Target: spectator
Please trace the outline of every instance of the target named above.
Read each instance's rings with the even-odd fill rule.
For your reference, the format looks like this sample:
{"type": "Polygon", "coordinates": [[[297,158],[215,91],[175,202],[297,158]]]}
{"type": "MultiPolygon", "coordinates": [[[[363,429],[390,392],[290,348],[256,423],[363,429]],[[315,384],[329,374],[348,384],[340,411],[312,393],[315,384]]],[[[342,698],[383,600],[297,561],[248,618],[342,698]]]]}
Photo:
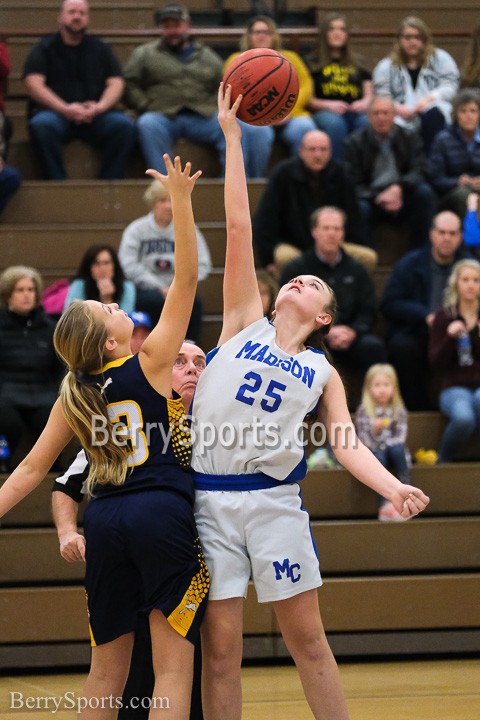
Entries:
{"type": "Polygon", "coordinates": [[[373,283],[365,267],[358,261],[350,256],[342,247],[346,217],[343,211],[334,207],[324,207],[314,211],[311,218],[311,232],[315,246],[289,263],[285,268],[280,279],[280,287],[296,277],[305,274],[314,275],[323,280],[334,290],[337,299],[338,307],[335,323],[325,337],[325,342],[335,361],[346,367],[354,370],[359,369],[363,374],[372,364],[386,362],[386,349],[382,340],[371,334],[376,320],[376,301],[373,283]]]}
{"type": "Polygon", "coordinates": [[[10,125],[5,114],[4,95],[5,97],[7,79],[11,69],[11,63],[10,56],[7,45],[0,41],[0,215],[10,199],[18,189],[22,180],[20,173],[12,167],[6,164],[7,150],[10,133],[10,125]]]}
{"type": "MultiPolygon", "coordinates": [[[[266,176],[268,163],[273,143],[276,136],[288,146],[293,157],[298,154],[301,141],[305,133],[316,128],[308,109],[308,105],[313,93],[313,82],[308,70],[298,53],[281,49],[281,39],[275,21],[263,14],[250,19],[247,24],[246,29],[240,41],[240,48],[242,52],[250,49],[267,48],[280,52],[293,66],[299,78],[299,93],[297,102],[287,118],[274,126],[255,126],[241,122],[242,132],[242,145],[245,158],[247,177],[253,178],[266,176]]],[[[224,66],[225,70],[239,54],[238,52],[229,56],[224,66]]]]}
{"type": "Polygon", "coordinates": [[[156,40],[142,45],[135,49],[124,68],[126,83],[125,102],[140,115],[137,124],[142,151],[148,166],[165,173],[164,153],[173,154],[172,146],[180,137],[215,146],[219,156],[220,166],[224,168],[225,144],[217,119],[216,102],[219,83],[222,77],[223,61],[213,50],[190,37],[191,22],[188,10],[182,5],[172,3],[164,6],[157,14],[157,20],[161,35],[160,41],[156,40]]]}
{"type": "Polygon", "coordinates": [[[450,119],[451,101],[458,89],[459,79],[459,71],[453,58],[444,50],[434,47],[430,29],[423,20],[414,16],[407,16],[400,24],[390,57],[381,60],[373,70],[374,91],[376,95],[389,96],[395,102],[396,122],[405,126],[420,129],[427,156],[433,139],[450,119]]]}
{"type": "Polygon", "coordinates": [[[279,287],[278,283],[272,275],[263,269],[256,270],[257,281],[261,299],[264,314],[266,317],[270,317],[273,310],[276,297],[278,293],[279,287]]]}
{"type": "Polygon", "coordinates": [[[371,73],[362,66],[361,61],[349,48],[349,32],[346,19],[343,14],[335,12],[326,15],[319,29],[317,47],[309,62],[314,82],[314,96],[310,102],[310,108],[314,114],[314,119],[317,126],[329,135],[332,145],[332,156],[335,161],[342,162],[344,155],[343,142],[349,133],[362,127],[367,123],[366,113],[372,93],[371,73]]]}
{"type": "Polygon", "coordinates": [[[465,214],[467,197],[472,191],[480,191],[480,132],[479,128],[480,112],[480,90],[467,88],[460,91],[453,100],[453,124],[437,134],[432,144],[429,159],[429,169],[430,181],[440,198],[440,209],[451,210],[463,218],[465,214]]]}
{"type": "MultiPolygon", "coordinates": [[[[410,480],[410,468],[411,460],[409,451],[406,445],[408,417],[400,394],[397,376],[394,367],[386,363],[371,366],[367,372],[363,386],[362,399],[355,416],[355,425],[359,439],[370,449],[377,459],[401,481],[408,484],[410,480]]],[[[404,519],[388,499],[378,495],[380,503],[378,517],[379,521],[400,521],[404,519]]]]}
{"type": "Polygon", "coordinates": [[[353,185],[341,166],[331,160],[331,145],[328,135],[318,130],[305,133],[297,157],[282,161],[273,170],[258,205],[253,221],[254,240],[260,263],[273,274],[280,273],[288,262],[313,246],[309,217],[315,209],[327,205],[335,205],[344,211],[347,219],[345,230],[349,243],[344,245],[346,250],[370,267],[376,265],[377,254],[369,248],[352,246],[351,242],[363,245],[365,241],[360,212],[353,185]]]}
{"type": "Polygon", "coordinates": [[[421,142],[417,132],[394,124],[394,102],[389,97],[374,97],[370,105],[368,114],[369,124],[347,137],[345,151],[345,167],[348,177],[354,182],[357,195],[367,228],[366,237],[373,241],[375,222],[382,219],[390,222],[407,221],[409,225],[411,248],[428,243],[429,231],[433,217],[434,193],[424,179],[424,160],[421,142]]]}
{"type": "Polygon", "coordinates": [[[69,288],[65,303],[65,309],[73,300],[97,300],[105,304],[116,302],[125,312],[130,313],[135,309],[136,299],[136,289],[133,283],[125,279],[124,272],[116,252],[110,245],[99,245],[90,246],[85,253],[81,261],[75,277],[69,288]]]}
{"type": "Polygon", "coordinates": [[[452,462],[460,450],[476,429],[480,429],[480,262],[467,259],[457,262],[452,269],[447,285],[443,306],[435,315],[430,328],[429,356],[433,367],[442,371],[442,381],[439,399],[440,410],[448,417],[449,422],[443,434],[438,451],[438,462],[452,462]],[[462,338],[466,345],[461,344],[462,338]]]}
{"type": "Polygon", "coordinates": [[[135,138],[135,122],[124,113],[113,109],[122,96],[124,85],[121,69],[109,45],[97,38],[87,34],[89,19],[89,5],[87,0],[64,0],[58,17],[59,31],[43,38],[33,47],[26,59],[23,72],[26,90],[29,97],[29,129],[31,138],[40,158],[44,179],[61,180],[66,178],[63,156],[63,146],[76,137],[103,150],[103,159],[100,175],[101,179],[113,179],[122,178],[135,138]]]}
{"type": "Polygon", "coordinates": [[[428,339],[428,329],[432,322],[435,312],[441,307],[443,294],[451,269],[455,262],[470,255],[461,245],[462,241],[460,221],[457,215],[449,211],[443,211],[434,217],[430,235],[431,245],[406,253],[393,267],[385,288],[380,308],[388,324],[388,345],[390,360],[397,372],[402,396],[408,409],[412,411],[429,409],[431,405],[429,398],[428,339]]]}
{"type": "Polygon", "coordinates": [[[23,266],[10,266],[0,276],[0,345],[2,349],[0,355],[0,435],[6,436],[12,456],[26,429],[36,440],[42,431],[56,398],[62,369],[53,347],[54,324],[45,314],[40,305],[42,282],[39,274],[34,268],[23,266]]]}
{"type": "MultiPolygon", "coordinates": [[[[151,210],[148,214],[130,223],[123,232],[119,250],[119,259],[127,278],[135,284],[137,292],[137,308],[149,314],[154,324],[160,316],[170,286],[174,276],[174,235],[171,200],[168,192],[160,181],[156,180],[151,183],[142,197],[151,210]]],[[[211,260],[209,251],[204,236],[196,226],[198,249],[198,281],[204,280],[211,271],[211,260]]],[[[202,315],[202,306],[198,293],[195,298],[190,322],[187,333],[189,338],[198,342],[200,336],[202,315]]]]}

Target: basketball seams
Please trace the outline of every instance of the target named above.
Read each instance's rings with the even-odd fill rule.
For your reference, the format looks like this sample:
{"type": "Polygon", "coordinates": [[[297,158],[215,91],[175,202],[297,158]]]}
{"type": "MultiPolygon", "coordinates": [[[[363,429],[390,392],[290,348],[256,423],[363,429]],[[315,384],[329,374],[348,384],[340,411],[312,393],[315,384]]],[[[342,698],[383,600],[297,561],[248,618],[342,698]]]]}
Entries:
{"type": "Polygon", "coordinates": [[[297,100],[298,94],[298,78],[294,68],[288,59],[279,52],[268,49],[254,49],[245,52],[235,58],[224,76],[224,83],[232,86],[232,99],[241,93],[243,97],[238,113],[238,118],[248,124],[260,126],[272,125],[285,119],[293,108],[297,100]]]}

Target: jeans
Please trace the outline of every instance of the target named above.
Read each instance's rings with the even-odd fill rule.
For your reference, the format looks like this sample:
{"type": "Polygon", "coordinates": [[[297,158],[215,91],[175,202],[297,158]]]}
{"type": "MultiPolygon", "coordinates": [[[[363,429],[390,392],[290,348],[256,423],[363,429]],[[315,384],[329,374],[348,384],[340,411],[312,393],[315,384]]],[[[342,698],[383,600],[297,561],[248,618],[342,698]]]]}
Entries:
{"type": "Polygon", "coordinates": [[[322,130],[330,137],[332,149],[332,159],[338,163],[342,163],[344,159],[344,140],[348,134],[368,124],[367,114],[348,111],[343,115],[327,110],[321,110],[314,113],[313,118],[318,129],[322,130]]]}
{"type": "Polygon", "coordinates": [[[366,236],[373,244],[375,222],[382,219],[392,222],[396,222],[406,220],[409,225],[409,240],[411,249],[420,247],[429,243],[429,236],[434,214],[436,200],[434,191],[425,181],[414,186],[403,188],[403,205],[400,211],[396,213],[389,213],[379,208],[372,200],[359,199],[359,203],[366,228],[366,236]]]}
{"type": "Polygon", "coordinates": [[[103,157],[100,178],[110,180],[123,178],[128,159],[136,138],[135,121],[123,112],[109,111],[98,116],[90,123],[76,125],[59,114],[49,110],[43,110],[34,115],[29,122],[29,129],[32,141],[40,158],[44,178],[50,180],[62,180],[67,178],[63,158],[63,145],[76,138],[102,149],[103,157]]]}
{"type": "Polygon", "coordinates": [[[383,450],[372,450],[373,455],[377,458],[382,465],[393,473],[401,482],[408,483],[410,474],[409,469],[409,462],[404,444],[387,445],[383,450]]]}
{"type": "Polygon", "coordinates": [[[140,143],[147,166],[155,169],[162,173],[166,173],[166,167],[162,156],[166,153],[173,158],[173,145],[178,139],[183,138],[212,145],[216,148],[223,174],[225,166],[225,140],[216,115],[205,117],[193,112],[187,112],[181,111],[175,117],[170,118],[159,112],[147,112],[140,116],[137,122],[140,143]]]}
{"type": "Polygon", "coordinates": [[[474,390],[464,387],[454,386],[441,391],[439,399],[439,408],[450,420],[442,436],[438,453],[438,462],[449,462],[453,460],[456,454],[471,436],[476,429],[480,429],[480,387],[474,390]]]}
{"type": "Polygon", "coordinates": [[[267,174],[267,170],[272,148],[275,138],[275,132],[272,126],[255,126],[239,121],[241,127],[242,137],[242,146],[245,162],[245,169],[247,178],[264,178],[267,174]]]}
{"type": "Polygon", "coordinates": [[[22,178],[19,172],[14,168],[5,164],[0,174],[0,213],[3,211],[7,203],[18,189],[22,181],[22,178]]]}

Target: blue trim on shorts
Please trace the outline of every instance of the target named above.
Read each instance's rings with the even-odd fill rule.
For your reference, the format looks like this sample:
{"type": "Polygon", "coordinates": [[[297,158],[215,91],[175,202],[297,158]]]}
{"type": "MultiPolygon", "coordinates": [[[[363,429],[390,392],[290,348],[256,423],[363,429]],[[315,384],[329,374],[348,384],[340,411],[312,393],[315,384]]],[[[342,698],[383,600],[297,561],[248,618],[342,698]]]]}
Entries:
{"type": "Polygon", "coordinates": [[[246,491],[272,488],[287,484],[297,483],[305,477],[306,473],[306,462],[304,458],[284,480],[277,480],[261,472],[257,473],[239,475],[235,474],[220,475],[214,474],[206,474],[193,471],[193,477],[195,490],[232,491],[246,491]]]}

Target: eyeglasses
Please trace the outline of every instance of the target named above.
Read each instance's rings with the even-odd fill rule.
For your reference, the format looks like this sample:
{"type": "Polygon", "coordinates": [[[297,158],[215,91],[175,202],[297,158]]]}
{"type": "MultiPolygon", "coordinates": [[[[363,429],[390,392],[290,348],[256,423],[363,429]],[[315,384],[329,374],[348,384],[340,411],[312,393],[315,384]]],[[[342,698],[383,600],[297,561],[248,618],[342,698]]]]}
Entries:
{"type": "Polygon", "coordinates": [[[418,34],[409,33],[405,33],[400,35],[401,40],[402,39],[409,40],[419,40],[423,41],[423,38],[418,34]]]}

